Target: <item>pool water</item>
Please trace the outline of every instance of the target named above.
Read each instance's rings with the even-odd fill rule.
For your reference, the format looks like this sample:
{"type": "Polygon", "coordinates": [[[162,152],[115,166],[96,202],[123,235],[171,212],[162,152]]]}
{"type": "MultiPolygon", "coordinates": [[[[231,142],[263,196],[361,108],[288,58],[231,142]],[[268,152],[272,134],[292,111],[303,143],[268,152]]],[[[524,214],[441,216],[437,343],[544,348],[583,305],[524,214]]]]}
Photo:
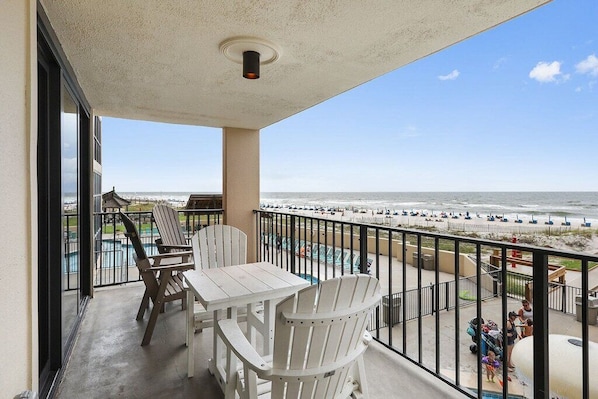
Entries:
{"type": "Polygon", "coordinates": [[[311,275],[301,273],[296,275],[308,281],[312,284],[318,284],[319,282],[319,280],[315,277],[311,275]]]}
{"type": "MultiPolygon", "coordinates": [[[[136,264],[133,256],[135,252],[133,246],[129,244],[123,244],[118,240],[102,240],[100,245],[96,244],[95,256],[102,269],[109,269],[115,267],[121,267],[126,265],[133,266],[136,264]]],[[[65,273],[76,273],[78,270],[78,262],[79,254],[75,251],[65,255],[63,262],[63,269],[65,273]]],[[[148,255],[153,255],[158,253],[156,245],[152,243],[143,243],[144,249],[148,255]]]]}
{"type": "MultiPolygon", "coordinates": [[[[503,399],[502,393],[498,393],[486,391],[482,391],[482,398],[485,399],[503,399]]],[[[518,395],[509,395],[508,394],[507,399],[525,399],[525,397],[518,395]]]]}

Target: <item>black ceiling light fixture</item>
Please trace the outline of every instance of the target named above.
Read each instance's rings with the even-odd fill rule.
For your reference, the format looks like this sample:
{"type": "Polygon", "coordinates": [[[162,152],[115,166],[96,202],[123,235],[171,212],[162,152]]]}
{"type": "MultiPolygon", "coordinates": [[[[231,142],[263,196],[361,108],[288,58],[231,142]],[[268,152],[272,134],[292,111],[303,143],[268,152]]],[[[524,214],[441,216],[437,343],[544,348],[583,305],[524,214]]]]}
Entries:
{"type": "Polygon", "coordinates": [[[220,50],[229,60],[243,65],[243,77],[250,80],[255,80],[260,78],[260,66],[270,64],[276,62],[280,57],[280,50],[273,44],[263,39],[252,37],[235,37],[226,40],[219,44],[220,50]]]}
{"type": "Polygon", "coordinates": [[[260,55],[258,52],[249,50],[243,52],[243,77],[247,79],[259,79],[260,75],[260,55]]]}

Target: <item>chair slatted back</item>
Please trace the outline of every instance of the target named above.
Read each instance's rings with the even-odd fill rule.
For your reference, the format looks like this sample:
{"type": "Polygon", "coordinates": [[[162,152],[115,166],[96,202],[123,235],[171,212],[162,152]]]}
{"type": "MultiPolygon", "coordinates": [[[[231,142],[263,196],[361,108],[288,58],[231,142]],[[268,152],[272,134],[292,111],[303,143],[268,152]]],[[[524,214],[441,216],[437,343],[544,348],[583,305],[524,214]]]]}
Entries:
{"type": "Polygon", "coordinates": [[[158,291],[158,285],[159,285],[154,273],[147,270],[151,265],[139,236],[138,231],[133,221],[128,216],[121,212],[120,216],[126,230],[125,236],[128,237],[135,251],[134,258],[142,278],[149,291],[153,293],[158,291]]]}
{"type": "Polygon", "coordinates": [[[247,255],[247,235],[236,227],[225,225],[210,225],[198,231],[192,238],[192,244],[194,260],[196,268],[211,268],[238,265],[246,263],[247,255]]]}
{"type": "Polygon", "coordinates": [[[187,240],[181,228],[179,220],[178,212],[174,209],[166,205],[160,204],[154,206],[152,213],[162,241],[162,244],[166,246],[173,245],[187,245],[187,240]]]}
{"type": "Polygon", "coordinates": [[[366,347],[363,338],[372,309],[380,303],[380,286],[378,280],[368,275],[357,274],[324,281],[317,285],[313,285],[282,301],[277,307],[276,313],[273,362],[272,384],[272,398],[335,398],[342,394],[353,363],[362,354],[366,347]]]}
{"type": "Polygon", "coordinates": [[[136,259],[141,260],[147,259],[147,255],[139,237],[138,231],[134,223],[128,216],[121,212],[120,211],[120,216],[126,230],[125,236],[129,238],[133,246],[135,251],[135,255],[136,259]]]}

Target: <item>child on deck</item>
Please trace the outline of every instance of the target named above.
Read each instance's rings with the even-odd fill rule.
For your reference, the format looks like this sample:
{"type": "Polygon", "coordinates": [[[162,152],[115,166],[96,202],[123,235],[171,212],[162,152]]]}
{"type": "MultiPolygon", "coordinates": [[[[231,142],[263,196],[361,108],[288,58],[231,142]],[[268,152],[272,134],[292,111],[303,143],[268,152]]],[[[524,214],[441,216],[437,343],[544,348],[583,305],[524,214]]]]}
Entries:
{"type": "Polygon", "coordinates": [[[499,367],[500,365],[499,361],[495,359],[495,353],[492,351],[488,351],[488,352],[487,356],[482,357],[482,363],[485,365],[487,377],[487,380],[490,381],[494,382],[495,373],[495,369],[499,367]]]}
{"type": "Polygon", "coordinates": [[[522,329],[521,338],[532,336],[533,336],[533,320],[528,318],[523,325],[522,329]]]}

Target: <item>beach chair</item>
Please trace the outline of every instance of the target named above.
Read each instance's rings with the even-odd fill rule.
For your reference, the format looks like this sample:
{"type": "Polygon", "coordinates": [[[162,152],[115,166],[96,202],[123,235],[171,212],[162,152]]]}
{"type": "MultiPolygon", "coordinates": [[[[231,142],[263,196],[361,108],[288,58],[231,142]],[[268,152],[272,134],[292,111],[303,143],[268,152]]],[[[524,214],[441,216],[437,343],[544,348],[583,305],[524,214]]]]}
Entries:
{"type": "Polygon", "coordinates": [[[162,253],[177,251],[191,251],[191,246],[188,242],[181,228],[178,213],[176,210],[166,205],[160,204],[154,206],[152,211],[153,217],[161,237],[155,241],[159,252],[162,253]]]}
{"type": "Polygon", "coordinates": [[[344,252],[340,249],[336,249],[334,252],[334,265],[342,265],[344,254],[344,252]]]}
{"type": "Polygon", "coordinates": [[[318,259],[323,262],[325,262],[327,258],[327,255],[329,250],[324,244],[320,244],[319,249],[319,255],[318,259]]]}
{"type": "MultiPolygon", "coordinates": [[[[360,255],[354,254],[353,257],[352,268],[353,266],[353,273],[361,273],[361,259],[360,255]]],[[[371,266],[373,262],[373,259],[367,257],[366,262],[366,273],[369,274],[371,273],[371,266]]],[[[347,270],[348,268],[344,269],[347,270]]]]}
{"type": "Polygon", "coordinates": [[[352,267],[353,273],[360,273],[360,267],[361,259],[360,255],[354,254],[353,253],[352,258],[349,267],[346,267],[345,271],[346,270],[348,269],[349,273],[352,267]]]}
{"type": "MultiPolygon", "coordinates": [[[[238,265],[247,263],[247,235],[236,227],[225,225],[211,225],[200,230],[192,237],[191,242],[195,267],[202,269],[238,265]]],[[[199,303],[194,303],[194,323],[196,332],[201,332],[204,328],[213,327],[213,312],[209,312],[199,303]]],[[[240,320],[246,320],[246,314],[239,308],[239,316],[240,320]]]]}
{"type": "Polygon", "coordinates": [[[379,281],[375,278],[365,275],[346,275],[312,285],[285,299],[277,305],[274,323],[274,349],[271,361],[263,359],[247,339],[235,320],[219,320],[219,334],[226,346],[227,359],[240,359],[241,367],[231,360],[227,366],[227,381],[225,398],[235,398],[235,389],[241,399],[256,399],[259,394],[278,399],[291,398],[327,398],[368,397],[368,391],[364,367],[363,354],[372,338],[366,330],[372,309],[379,305],[381,297],[379,281]]]}
{"type": "Polygon", "coordinates": [[[328,252],[327,250],[325,262],[332,265],[334,262],[334,261],[336,254],[336,250],[333,248],[335,247],[329,247],[328,252]]]}
{"type": "Polygon", "coordinates": [[[350,270],[352,263],[353,254],[350,252],[343,252],[342,259],[342,264],[345,269],[346,270],[350,270]]]}
{"type": "Polygon", "coordinates": [[[191,254],[187,252],[168,253],[151,256],[147,256],[136,227],[129,217],[120,212],[120,216],[127,231],[125,234],[130,240],[135,252],[134,258],[141,277],[145,285],[145,291],[137,315],[136,320],[142,319],[151,301],[153,305],[141,345],[149,345],[159,313],[163,310],[164,303],[182,299],[182,309],[186,309],[186,293],[183,286],[182,272],[194,268],[194,263],[184,263],[191,254]]]}
{"type": "Polygon", "coordinates": [[[316,244],[312,244],[311,257],[311,258],[316,260],[320,258],[318,256],[319,252],[319,246],[316,244]]]}
{"type": "Polygon", "coordinates": [[[305,249],[305,258],[307,259],[311,259],[312,255],[312,246],[310,244],[306,244],[305,249]]]}

